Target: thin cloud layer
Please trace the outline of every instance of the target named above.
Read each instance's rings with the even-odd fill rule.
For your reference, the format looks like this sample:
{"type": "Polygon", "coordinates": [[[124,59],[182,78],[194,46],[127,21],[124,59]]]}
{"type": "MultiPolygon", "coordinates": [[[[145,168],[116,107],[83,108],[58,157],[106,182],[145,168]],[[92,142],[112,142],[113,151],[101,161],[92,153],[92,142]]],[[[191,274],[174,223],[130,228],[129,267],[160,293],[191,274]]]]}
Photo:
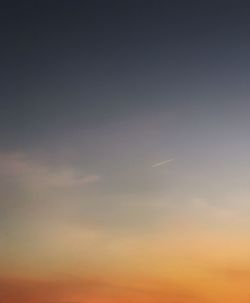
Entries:
{"type": "Polygon", "coordinates": [[[123,303],[127,302],[136,303],[149,303],[180,302],[199,302],[199,297],[192,292],[183,288],[182,286],[166,282],[163,291],[158,288],[151,290],[145,285],[140,287],[123,285],[119,282],[104,281],[101,279],[89,277],[91,278],[79,279],[74,278],[68,279],[37,280],[23,279],[0,279],[0,295],[5,303],[16,303],[17,301],[21,303],[33,302],[42,303],[76,303],[99,302],[115,303],[116,302],[123,303]]]}
{"type": "Polygon", "coordinates": [[[18,153],[2,153],[0,156],[0,174],[3,176],[7,176],[20,179],[25,180],[31,184],[35,184],[42,187],[80,187],[99,182],[101,176],[94,174],[84,174],[81,170],[70,167],[54,168],[40,162],[34,160],[30,158],[26,155],[18,153]]]}

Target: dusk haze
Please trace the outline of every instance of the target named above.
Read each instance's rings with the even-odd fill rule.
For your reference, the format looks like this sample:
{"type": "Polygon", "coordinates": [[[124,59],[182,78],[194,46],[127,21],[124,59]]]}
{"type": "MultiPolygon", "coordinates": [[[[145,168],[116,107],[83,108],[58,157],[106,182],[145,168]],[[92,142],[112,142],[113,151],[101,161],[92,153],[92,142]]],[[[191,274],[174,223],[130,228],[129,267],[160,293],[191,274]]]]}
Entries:
{"type": "Polygon", "coordinates": [[[250,2],[238,0],[175,0],[57,0],[17,1],[7,0],[0,3],[0,61],[0,291],[0,303],[250,303],[250,41],[250,2]]]}

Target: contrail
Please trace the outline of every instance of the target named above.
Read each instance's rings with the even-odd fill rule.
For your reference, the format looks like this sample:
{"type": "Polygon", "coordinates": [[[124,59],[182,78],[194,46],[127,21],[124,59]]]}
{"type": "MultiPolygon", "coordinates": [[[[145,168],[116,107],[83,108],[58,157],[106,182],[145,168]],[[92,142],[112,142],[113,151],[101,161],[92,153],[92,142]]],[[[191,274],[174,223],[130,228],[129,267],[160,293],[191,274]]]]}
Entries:
{"type": "Polygon", "coordinates": [[[173,159],[175,158],[173,158],[160,162],[156,163],[152,165],[152,168],[154,168],[165,165],[175,160],[173,159]]]}

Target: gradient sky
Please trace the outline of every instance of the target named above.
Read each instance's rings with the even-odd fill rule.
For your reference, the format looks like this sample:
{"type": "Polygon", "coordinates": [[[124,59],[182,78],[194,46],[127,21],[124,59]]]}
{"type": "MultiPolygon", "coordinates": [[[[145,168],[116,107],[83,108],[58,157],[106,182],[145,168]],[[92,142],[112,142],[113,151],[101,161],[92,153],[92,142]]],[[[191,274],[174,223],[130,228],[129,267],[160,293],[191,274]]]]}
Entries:
{"type": "Polygon", "coordinates": [[[250,129],[250,5],[245,1],[161,1],[157,0],[111,1],[3,1],[0,7],[1,59],[0,125],[0,302],[9,303],[246,303],[250,301],[250,143],[249,139],[250,129]]]}

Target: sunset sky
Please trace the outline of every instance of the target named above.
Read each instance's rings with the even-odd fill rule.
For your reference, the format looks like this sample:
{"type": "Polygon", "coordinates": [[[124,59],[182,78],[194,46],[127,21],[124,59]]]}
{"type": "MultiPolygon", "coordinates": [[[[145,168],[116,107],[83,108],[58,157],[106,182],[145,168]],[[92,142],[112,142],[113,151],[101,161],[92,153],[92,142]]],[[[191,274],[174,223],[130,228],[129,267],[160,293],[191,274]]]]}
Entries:
{"type": "Polygon", "coordinates": [[[1,69],[0,114],[0,303],[250,303],[250,101],[250,5],[245,1],[213,1],[107,0],[43,1],[2,1],[0,8],[1,69]]]}

